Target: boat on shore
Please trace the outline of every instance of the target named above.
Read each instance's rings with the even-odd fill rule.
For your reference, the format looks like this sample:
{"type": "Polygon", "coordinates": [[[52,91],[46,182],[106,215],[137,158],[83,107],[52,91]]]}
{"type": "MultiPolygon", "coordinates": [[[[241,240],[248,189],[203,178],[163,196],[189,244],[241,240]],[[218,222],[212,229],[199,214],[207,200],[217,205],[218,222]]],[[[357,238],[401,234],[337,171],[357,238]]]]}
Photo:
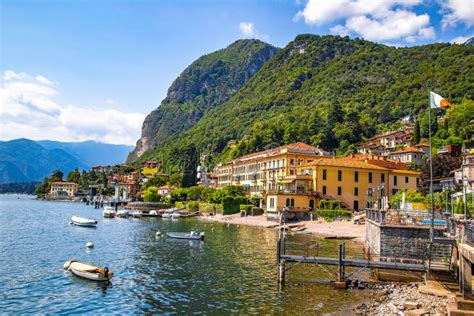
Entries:
{"type": "Polygon", "coordinates": [[[106,218],[112,218],[116,216],[115,208],[110,206],[105,206],[103,212],[103,217],[106,218]]]}
{"type": "Polygon", "coordinates": [[[180,218],[180,214],[176,212],[175,212],[171,214],[172,219],[179,219],[180,218]]]}
{"type": "Polygon", "coordinates": [[[174,239],[179,239],[198,240],[204,240],[204,232],[199,232],[191,231],[190,233],[178,232],[171,232],[167,233],[167,236],[174,239]]]}
{"type": "Polygon", "coordinates": [[[66,262],[63,267],[67,270],[70,271],[75,275],[79,277],[94,281],[110,281],[113,276],[113,272],[106,267],[102,268],[97,266],[81,262],[74,260],[70,260],[66,262]]]}
{"type": "Polygon", "coordinates": [[[72,216],[71,219],[71,224],[78,225],[76,226],[91,227],[96,227],[97,223],[98,223],[96,219],[92,218],[87,218],[76,216],[72,216]]]}

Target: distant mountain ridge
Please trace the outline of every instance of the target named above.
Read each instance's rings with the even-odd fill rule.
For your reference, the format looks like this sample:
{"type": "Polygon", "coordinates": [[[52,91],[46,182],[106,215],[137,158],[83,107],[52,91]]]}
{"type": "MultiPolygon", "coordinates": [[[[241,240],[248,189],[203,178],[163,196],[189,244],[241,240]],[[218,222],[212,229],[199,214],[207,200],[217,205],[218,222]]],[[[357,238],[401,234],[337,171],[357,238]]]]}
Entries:
{"type": "Polygon", "coordinates": [[[0,184],[9,183],[17,183],[35,181],[39,181],[54,171],[58,169],[62,171],[66,174],[74,169],[86,170],[90,169],[93,165],[104,164],[112,164],[124,162],[132,146],[104,144],[91,141],[81,142],[75,142],[39,141],[35,141],[27,139],[16,139],[9,141],[4,141],[0,142],[0,184]]]}

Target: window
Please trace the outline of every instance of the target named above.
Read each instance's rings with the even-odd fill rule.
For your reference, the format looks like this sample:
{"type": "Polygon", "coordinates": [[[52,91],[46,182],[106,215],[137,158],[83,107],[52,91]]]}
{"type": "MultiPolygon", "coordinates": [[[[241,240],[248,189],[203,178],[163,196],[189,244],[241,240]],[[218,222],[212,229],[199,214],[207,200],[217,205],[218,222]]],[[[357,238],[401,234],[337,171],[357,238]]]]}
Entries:
{"type": "Polygon", "coordinates": [[[295,172],[292,168],[290,171],[290,175],[294,175],[295,173],[295,172]]]}
{"type": "Polygon", "coordinates": [[[315,206],[314,201],[312,198],[309,202],[309,207],[310,209],[314,209],[314,204],[315,206]]]}
{"type": "Polygon", "coordinates": [[[354,211],[355,209],[356,211],[359,210],[359,202],[358,201],[354,201],[353,204],[354,211]]]}
{"type": "Polygon", "coordinates": [[[385,182],[385,174],[382,173],[381,176],[381,181],[382,183],[385,182]]]}
{"type": "Polygon", "coordinates": [[[338,170],[338,181],[342,181],[342,170],[338,170]]]}
{"type": "Polygon", "coordinates": [[[358,196],[358,194],[359,192],[357,187],[355,187],[354,190],[354,196],[358,196]]]}
{"type": "Polygon", "coordinates": [[[324,180],[328,179],[327,178],[327,170],[325,169],[323,169],[322,178],[324,180]]]}
{"type": "Polygon", "coordinates": [[[369,172],[368,175],[368,182],[371,183],[372,183],[372,172],[369,172]]]}
{"type": "Polygon", "coordinates": [[[405,183],[409,183],[409,178],[407,175],[405,178],[405,183]]]}
{"type": "Polygon", "coordinates": [[[327,194],[327,190],[326,186],[323,186],[322,189],[322,194],[326,195],[327,194]]]}
{"type": "Polygon", "coordinates": [[[291,206],[294,207],[295,206],[295,202],[293,198],[291,200],[291,206]]]}
{"type": "Polygon", "coordinates": [[[290,205],[290,200],[288,197],[286,200],[286,206],[289,207],[290,205]]]}
{"type": "Polygon", "coordinates": [[[342,189],[339,185],[338,190],[338,195],[341,195],[342,193],[342,189]]]}
{"type": "Polygon", "coordinates": [[[290,165],[294,165],[294,159],[290,159],[290,165]]]}
{"type": "Polygon", "coordinates": [[[397,176],[394,176],[394,180],[393,183],[395,187],[397,184],[397,176]]]}
{"type": "Polygon", "coordinates": [[[359,173],[357,170],[354,175],[354,181],[357,182],[359,181],[359,173]]]}

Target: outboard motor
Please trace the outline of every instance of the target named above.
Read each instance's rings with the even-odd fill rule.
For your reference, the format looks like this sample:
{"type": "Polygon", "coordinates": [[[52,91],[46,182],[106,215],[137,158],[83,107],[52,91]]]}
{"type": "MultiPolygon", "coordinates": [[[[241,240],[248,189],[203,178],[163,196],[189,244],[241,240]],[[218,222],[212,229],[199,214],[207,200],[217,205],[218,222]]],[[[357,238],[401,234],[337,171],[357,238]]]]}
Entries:
{"type": "Polygon", "coordinates": [[[104,277],[107,279],[109,279],[109,271],[108,267],[105,267],[104,270],[104,277]]]}

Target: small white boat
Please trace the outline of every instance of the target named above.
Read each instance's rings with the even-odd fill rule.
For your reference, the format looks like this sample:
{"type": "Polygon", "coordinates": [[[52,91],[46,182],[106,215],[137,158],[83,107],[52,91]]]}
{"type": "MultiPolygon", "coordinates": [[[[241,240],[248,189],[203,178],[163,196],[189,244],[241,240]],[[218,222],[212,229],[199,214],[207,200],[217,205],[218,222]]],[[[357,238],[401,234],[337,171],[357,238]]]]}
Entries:
{"type": "Polygon", "coordinates": [[[97,224],[97,220],[93,218],[85,218],[77,216],[72,216],[71,219],[71,224],[78,225],[76,226],[91,227],[95,227],[97,224]]]}
{"type": "Polygon", "coordinates": [[[167,233],[167,236],[171,238],[177,239],[181,239],[200,240],[204,240],[204,232],[199,232],[191,231],[190,233],[176,232],[171,232],[167,233]]]}
{"type": "Polygon", "coordinates": [[[173,219],[179,219],[180,218],[180,214],[176,212],[174,214],[173,212],[171,216],[172,218],[173,219]]]}
{"type": "Polygon", "coordinates": [[[165,219],[169,219],[173,216],[172,215],[171,213],[166,213],[166,212],[162,214],[162,218],[165,219]]]}
{"type": "Polygon", "coordinates": [[[113,276],[113,272],[106,267],[102,268],[90,264],[84,263],[74,260],[70,260],[65,263],[63,267],[68,270],[77,276],[87,279],[95,281],[109,281],[113,276]]]}
{"type": "Polygon", "coordinates": [[[105,206],[103,212],[103,217],[106,218],[112,218],[116,215],[115,208],[110,206],[105,206]]]}
{"type": "Polygon", "coordinates": [[[141,218],[143,216],[143,212],[139,210],[134,210],[130,212],[130,216],[134,217],[135,218],[141,218]]]}
{"type": "Polygon", "coordinates": [[[125,209],[121,209],[117,211],[116,216],[122,218],[126,218],[130,215],[129,214],[128,210],[125,209]]]}

